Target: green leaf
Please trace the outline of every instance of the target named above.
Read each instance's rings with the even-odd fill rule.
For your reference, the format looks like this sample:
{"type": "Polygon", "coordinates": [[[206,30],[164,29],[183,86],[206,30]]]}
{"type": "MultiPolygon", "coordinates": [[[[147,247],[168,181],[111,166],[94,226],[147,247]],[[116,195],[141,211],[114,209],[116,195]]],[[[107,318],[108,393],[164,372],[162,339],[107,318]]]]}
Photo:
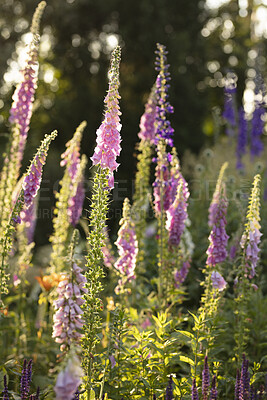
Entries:
{"type": "Polygon", "coordinates": [[[195,339],[194,335],[191,333],[187,331],[178,330],[177,332],[191,339],[195,339]]]}
{"type": "Polygon", "coordinates": [[[195,365],[194,361],[188,357],[181,355],[180,357],[179,355],[179,360],[188,364],[194,367],[195,365]]]}

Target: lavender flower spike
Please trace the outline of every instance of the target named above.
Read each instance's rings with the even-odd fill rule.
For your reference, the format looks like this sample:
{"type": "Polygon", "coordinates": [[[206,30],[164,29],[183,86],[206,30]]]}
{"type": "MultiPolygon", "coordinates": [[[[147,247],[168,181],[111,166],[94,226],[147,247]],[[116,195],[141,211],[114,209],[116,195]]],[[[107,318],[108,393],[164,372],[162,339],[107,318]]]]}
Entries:
{"type": "Polygon", "coordinates": [[[173,383],[172,376],[170,375],[168,383],[166,390],[166,393],[165,400],[173,400],[173,383]]]}
{"type": "Polygon", "coordinates": [[[3,400],[9,400],[9,396],[7,382],[7,378],[5,374],[4,376],[4,390],[2,392],[3,396],[3,400]]]}
{"type": "Polygon", "coordinates": [[[245,261],[246,264],[245,267],[250,269],[249,277],[251,278],[255,276],[256,272],[256,268],[259,257],[259,248],[258,246],[260,242],[261,233],[259,229],[261,228],[260,223],[260,186],[261,176],[257,174],[254,178],[253,186],[249,202],[245,232],[243,233],[240,244],[244,251],[245,261]]]}
{"type": "Polygon", "coordinates": [[[32,371],[32,360],[29,361],[27,365],[27,362],[25,358],[23,365],[23,367],[21,375],[20,390],[21,398],[22,400],[26,400],[28,396],[30,388],[31,379],[32,371]]]}
{"type": "Polygon", "coordinates": [[[57,133],[56,130],[49,135],[46,135],[33,160],[27,172],[23,182],[22,187],[24,191],[24,201],[27,208],[31,206],[32,202],[38,191],[41,183],[42,172],[43,166],[45,163],[49,146],[52,140],[56,137],[57,133]]]}
{"type": "Polygon", "coordinates": [[[208,359],[205,355],[204,368],[202,372],[202,400],[208,400],[209,389],[210,381],[210,376],[208,364],[208,359]]]}
{"type": "Polygon", "coordinates": [[[196,380],[194,377],[193,381],[191,395],[191,399],[194,400],[199,400],[198,391],[196,385],[196,380]]]}
{"type": "Polygon", "coordinates": [[[250,375],[248,369],[249,363],[245,356],[245,354],[243,354],[242,358],[243,358],[242,362],[241,375],[240,380],[240,384],[244,399],[248,399],[250,394],[250,375]]]}
{"type": "Polygon", "coordinates": [[[81,382],[82,371],[78,357],[74,353],[68,361],[66,368],[59,373],[54,390],[56,394],[56,400],[72,400],[81,382]]]}
{"type": "Polygon", "coordinates": [[[118,232],[118,238],[115,243],[118,249],[119,257],[114,266],[120,273],[122,277],[119,281],[118,285],[115,289],[116,293],[120,293],[123,289],[123,285],[132,280],[136,278],[134,273],[136,265],[136,261],[138,252],[138,245],[135,232],[134,225],[133,221],[131,220],[130,211],[131,211],[129,199],[125,198],[123,206],[123,216],[120,222],[121,226],[118,232]]]}
{"type": "Polygon", "coordinates": [[[120,97],[118,90],[119,84],[119,67],[121,55],[121,50],[118,45],[112,53],[111,63],[111,67],[109,71],[109,89],[105,99],[106,109],[104,120],[97,132],[97,145],[93,155],[91,158],[93,165],[99,165],[104,169],[109,169],[109,185],[112,190],[113,187],[113,171],[116,170],[119,164],[116,161],[117,156],[119,156],[121,150],[120,141],[121,143],[120,132],[121,128],[120,119],[119,101],[120,97]]]}
{"type": "Polygon", "coordinates": [[[216,385],[216,376],[215,374],[212,378],[212,384],[210,394],[210,400],[217,400],[218,396],[218,393],[216,385]]]}

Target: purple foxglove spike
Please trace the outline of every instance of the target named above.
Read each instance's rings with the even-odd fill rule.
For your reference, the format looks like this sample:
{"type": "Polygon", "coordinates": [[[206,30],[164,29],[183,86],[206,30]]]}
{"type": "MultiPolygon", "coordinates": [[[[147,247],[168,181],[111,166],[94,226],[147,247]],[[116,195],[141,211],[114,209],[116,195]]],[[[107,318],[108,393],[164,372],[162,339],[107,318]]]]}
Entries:
{"type": "Polygon", "coordinates": [[[185,226],[185,222],[188,216],[187,211],[187,204],[186,199],[184,196],[184,190],[183,188],[184,182],[181,181],[177,189],[177,193],[176,197],[174,201],[171,205],[166,212],[167,217],[166,222],[166,228],[169,233],[169,246],[178,246],[180,242],[185,226]]]}
{"type": "Polygon", "coordinates": [[[61,155],[62,160],[60,163],[61,166],[67,166],[67,168],[70,178],[72,184],[74,182],[80,163],[80,148],[83,132],[87,124],[84,120],[77,128],[73,136],[66,144],[66,148],[65,152],[61,155]]]}
{"type": "Polygon", "coordinates": [[[156,112],[156,142],[162,139],[169,145],[173,147],[173,141],[172,137],[175,130],[171,126],[170,121],[168,121],[167,116],[168,113],[173,113],[173,108],[170,104],[168,100],[168,94],[169,84],[166,82],[170,81],[170,74],[168,70],[169,66],[167,63],[167,59],[166,57],[167,53],[165,45],[157,44],[157,48],[156,52],[157,56],[155,66],[156,64],[156,69],[159,73],[157,77],[156,84],[157,103],[156,112]]]}
{"type": "Polygon", "coordinates": [[[3,396],[3,400],[9,400],[9,396],[7,382],[7,377],[8,376],[4,375],[4,388],[2,392],[3,396]]]}
{"type": "Polygon", "coordinates": [[[218,393],[216,385],[216,375],[213,375],[212,382],[212,384],[210,394],[210,400],[217,400],[218,396],[218,393]]]}
{"type": "Polygon", "coordinates": [[[259,252],[260,250],[258,246],[260,242],[260,238],[262,235],[259,229],[261,228],[260,223],[260,187],[261,177],[258,173],[254,178],[253,185],[249,201],[247,216],[247,221],[245,226],[245,230],[241,238],[240,245],[243,250],[243,253],[245,256],[246,265],[245,266],[248,271],[250,267],[249,278],[255,277],[256,272],[256,268],[259,257],[259,252]]]}
{"type": "Polygon", "coordinates": [[[208,360],[207,356],[205,356],[204,367],[202,374],[202,400],[208,400],[209,389],[210,381],[210,376],[208,364],[208,360]]]}
{"type": "Polygon", "coordinates": [[[82,213],[83,205],[85,197],[84,180],[82,175],[82,178],[78,184],[77,187],[76,193],[69,199],[69,203],[68,214],[70,219],[70,223],[71,223],[73,227],[75,227],[79,221],[82,213]]]}
{"type": "Polygon", "coordinates": [[[199,400],[198,391],[196,386],[196,382],[195,378],[193,379],[192,390],[191,399],[194,400],[199,400]]]}
{"type": "Polygon", "coordinates": [[[225,186],[224,177],[225,171],[229,163],[224,163],[220,171],[213,197],[211,204],[209,208],[209,221],[208,223],[211,228],[211,232],[209,238],[210,244],[207,251],[207,265],[214,266],[219,263],[223,262],[227,256],[227,248],[228,236],[226,233],[226,215],[228,203],[226,196],[226,190],[225,186]]]}
{"type": "Polygon", "coordinates": [[[157,101],[155,86],[153,86],[149,97],[147,102],[145,106],[145,111],[140,120],[140,131],[138,135],[141,140],[148,141],[151,143],[154,143],[155,139],[156,130],[155,129],[156,111],[157,101]]]}
{"type": "Polygon", "coordinates": [[[28,241],[28,244],[32,243],[34,238],[34,233],[36,225],[36,221],[38,201],[38,194],[34,199],[30,206],[28,208],[24,208],[21,212],[20,216],[21,218],[21,222],[25,224],[25,233],[27,237],[28,241]]]}
{"type": "Polygon", "coordinates": [[[167,159],[166,154],[163,161],[162,159],[160,163],[156,166],[155,177],[155,182],[153,183],[154,205],[155,213],[160,216],[161,210],[161,194],[163,198],[163,208],[165,211],[168,210],[172,202],[172,185],[169,168],[169,163],[167,159]]]}
{"type": "Polygon", "coordinates": [[[174,286],[177,288],[181,287],[180,286],[185,280],[187,276],[188,272],[190,268],[190,263],[189,261],[185,261],[183,264],[181,269],[180,270],[176,269],[174,271],[174,286]]]}
{"type": "Polygon", "coordinates": [[[232,245],[230,249],[229,256],[231,259],[232,261],[235,257],[237,252],[237,247],[236,245],[232,245]]]}
{"type": "Polygon", "coordinates": [[[156,400],[156,396],[157,395],[153,394],[153,400],[156,400]]]}
{"type": "Polygon", "coordinates": [[[172,376],[170,376],[169,379],[168,384],[166,390],[166,394],[165,399],[168,400],[173,400],[173,385],[172,376]]]}
{"type": "Polygon", "coordinates": [[[225,197],[218,198],[218,203],[213,205],[213,224],[211,232],[209,238],[210,243],[209,247],[207,251],[208,258],[207,259],[207,264],[213,266],[224,261],[227,256],[227,244],[229,236],[227,235],[225,227],[226,225],[226,217],[227,207],[228,203],[225,197]]]}
{"type": "Polygon", "coordinates": [[[20,166],[23,155],[24,149],[26,143],[32,111],[33,104],[35,91],[37,86],[38,64],[37,58],[38,54],[39,39],[39,35],[34,35],[31,43],[28,55],[28,60],[24,69],[22,72],[22,76],[21,83],[17,87],[13,95],[13,102],[12,106],[10,110],[10,115],[9,119],[10,123],[18,126],[20,132],[20,136],[18,160],[18,164],[20,168],[20,166]]]}
{"type": "Polygon", "coordinates": [[[77,356],[72,356],[68,361],[67,367],[59,373],[57,379],[56,384],[54,388],[56,395],[56,400],[72,400],[81,382],[82,371],[79,360],[78,360],[77,356]]]}
{"type": "Polygon", "coordinates": [[[211,274],[211,277],[212,285],[214,289],[218,289],[220,291],[224,290],[227,284],[227,283],[224,279],[219,272],[215,271],[214,270],[211,274]]]}
{"type": "Polygon", "coordinates": [[[171,168],[171,193],[172,191],[171,197],[171,201],[172,203],[175,199],[177,192],[178,187],[181,182],[183,185],[183,196],[186,201],[187,201],[190,195],[188,188],[188,185],[182,174],[180,169],[180,165],[176,150],[174,147],[172,150],[171,160],[170,162],[172,167],[171,168]]]}
{"type": "Polygon", "coordinates": [[[138,252],[138,244],[135,232],[135,227],[130,215],[130,204],[128,198],[125,198],[123,206],[123,216],[120,222],[121,227],[118,232],[118,238],[115,244],[118,249],[119,257],[115,263],[114,266],[120,273],[122,277],[119,281],[118,285],[115,290],[117,294],[122,290],[125,283],[135,279],[135,271],[136,263],[138,252]]]}
{"type": "Polygon", "coordinates": [[[82,273],[80,268],[74,263],[72,267],[72,279],[65,275],[63,280],[59,283],[57,290],[58,292],[58,299],[54,301],[54,307],[56,311],[53,318],[54,323],[52,336],[56,342],[61,344],[61,350],[63,351],[73,343],[79,343],[82,336],[81,330],[84,323],[83,318],[83,311],[80,306],[84,303],[83,294],[86,291],[85,286],[86,279],[82,273]]]}
{"type": "Polygon", "coordinates": [[[50,134],[51,135],[46,135],[39,148],[29,168],[23,181],[22,187],[24,191],[24,201],[26,208],[30,207],[40,187],[42,175],[42,170],[45,163],[49,146],[51,141],[55,139],[57,132],[55,131],[50,134]]]}
{"type": "MultiPolygon", "coordinates": [[[[119,85],[119,67],[121,55],[121,50],[118,45],[112,53],[111,66],[109,73],[109,88],[108,93],[105,99],[106,109],[104,120],[97,132],[97,145],[93,155],[91,158],[93,165],[99,165],[105,169],[107,168],[111,177],[113,177],[113,173],[119,165],[116,161],[116,157],[120,155],[121,148],[120,144],[121,140],[120,133],[121,128],[120,119],[121,113],[119,107],[119,102],[120,96],[118,91],[119,85]]],[[[112,184],[113,178],[110,181],[110,189],[112,189],[114,185],[112,184]]]]}

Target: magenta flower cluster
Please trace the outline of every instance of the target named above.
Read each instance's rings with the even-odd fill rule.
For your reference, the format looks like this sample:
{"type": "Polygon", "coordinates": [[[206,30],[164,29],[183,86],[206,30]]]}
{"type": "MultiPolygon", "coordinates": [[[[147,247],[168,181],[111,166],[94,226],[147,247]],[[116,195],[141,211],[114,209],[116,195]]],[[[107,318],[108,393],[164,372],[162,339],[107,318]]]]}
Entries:
{"type": "Polygon", "coordinates": [[[78,168],[80,164],[80,148],[81,132],[78,128],[74,136],[71,140],[66,143],[66,150],[61,156],[62,159],[60,163],[60,166],[67,166],[68,171],[71,181],[73,182],[77,173],[78,168]]]}
{"type": "Polygon", "coordinates": [[[21,82],[17,87],[12,97],[13,101],[12,108],[11,106],[9,120],[11,124],[15,124],[18,126],[20,133],[20,137],[18,157],[20,163],[22,159],[31,117],[35,91],[37,86],[38,63],[37,60],[39,39],[35,36],[34,36],[30,45],[28,56],[28,60],[24,69],[22,72],[22,78],[21,82]]]}
{"type": "Polygon", "coordinates": [[[64,278],[59,284],[57,289],[58,295],[58,299],[54,301],[54,307],[56,311],[53,318],[54,323],[52,335],[56,342],[61,344],[61,350],[64,350],[74,342],[79,343],[82,336],[81,330],[84,322],[82,318],[83,312],[80,306],[85,302],[82,296],[87,290],[85,287],[86,279],[81,272],[82,270],[74,262],[73,266],[72,279],[66,276],[64,278]]]}
{"type": "Polygon", "coordinates": [[[33,160],[30,165],[22,184],[23,193],[24,197],[24,203],[26,208],[30,207],[40,187],[42,175],[42,170],[45,163],[49,146],[52,140],[54,140],[58,132],[54,131],[50,135],[46,135],[39,148],[33,160]]]}
{"type": "Polygon", "coordinates": [[[123,222],[121,227],[118,232],[118,238],[115,243],[118,249],[119,257],[115,263],[114,266],[120,273],[122,275],[122,279],[119,280],[118,285],[115,289],[116,293],[120,293],[124,284],[134,279],[135,279],[135,270],[138,251],[138,244],[135,231],[134,226],[130,218],[127,217],[122,220],[123,222]]]}
{"type": "Polygon", "coordinates": [[[117,156],[119,156],[121,150],[120,141],[121,143],[120,132],[121,129],[120,118],[121,113],[119,107],[119,102],[120,96],[118,91],[119,83],[119,73],[118,71],[120,59],[120,47],[117,47],[114,51],[112,56],[111,67],[109,74],[110,79],[109,84],[109,89],[104,101],[106,105],[106,110],[104,120],[96,133],[97,135],[97,145],[93,155],[91,158],[93,165],[99,165],[104,169],[109,169],[109,180],[110,188],[113,188],[113,171],[116,170],[119,165],[116,161],[117,156]]]}
{"type": "MultiPolygon", "coordinates": [[[[79,221],[82,211],[83,204],[85,196],[84,181],[84,169],[87,162],[85,156],[80,157],[80,145],[82,137],[82,133],[86,125],[84,120],[79,126],[76,131],[72,139],[67,142],[65,152],[61,156],[62,160],[60,164],[62,166],[66,166],[66,171],[70,180],[69,185],[70,192],[71,194],[68,201],[68,207],[67,211],[70,223],[75,227],[79,221]]],[[[62,184],[64,185],[64,179],[62,184]]]]}
{"type": "Polygon", "coordinates": [[[30,169],[28,173],[25,178],[22,186],[24,190],[24,201],[27,208],[30,207],[40,187],[42,176],[42,172],[43,166],[45,163],[46,157],[46,153],[44,152],[40,152],[40,153],[36,155],[34,162],[31,164],[30,169]]]}
{"type": "Polygon", "coordinates": [[[223,277],[221,275],[218,271],[214,271],[211,273],[211,277],[212,285],[214,289],[218,289],[220,291],[224,290],[227,284],[223,277]]]}
{"type": "Polygon", "coordinates": [[[152,90],[148,100],[145,106],[145,111],[140,120],[140,131],[138,135],[141,140],[148,141],[151,143],[154,143],[155,139],[156,130],[155,126],[156,116],[156,112],[157,102],[156,93],[154,88],[152,88],[152,90]]]}
{"type": "Polygon", "coordinates": [[[29,244],[33,242],[34,234],[36,223],[37,202],[36,199],[39,197],[37,195],[34,200],[29,207],[22,210],[20,215],[21,219],[21,222],[24,223],[25,227],[25,232],[27,236],[28,244],[29,244]]]}
{"type": "Polygon", "coordinates": [[[74,228],[77,224],[80,218],[82,212],[85,195],[84,182],[83,177],[81,178],[83,179],[79,181],[77,187],[76,193],[69,199],[68,206],[68,215],[71,223],[74,228]]]}

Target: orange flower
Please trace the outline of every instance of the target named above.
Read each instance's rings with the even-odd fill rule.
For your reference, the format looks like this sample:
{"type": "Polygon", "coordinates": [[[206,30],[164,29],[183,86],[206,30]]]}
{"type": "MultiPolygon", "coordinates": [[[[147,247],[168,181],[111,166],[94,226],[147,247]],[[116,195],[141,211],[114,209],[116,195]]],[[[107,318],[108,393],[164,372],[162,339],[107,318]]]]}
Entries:
{"type": "Polygon", "coordinates": [[[5,308],[0,309],[0,313],[4,315],[5,316],[9,315],[8,314],[8,310],[6,306],[5,308]]]}
{"type": "Polygon", "coordinates": [[[42,288],[47,291],[49,291],[54,287],[58,286],[59,282],[64,279],[64,276],[61,274],[51,273],[53,274],[48,275],[35,277],[35,278],[39,283],[42,288]]]}

